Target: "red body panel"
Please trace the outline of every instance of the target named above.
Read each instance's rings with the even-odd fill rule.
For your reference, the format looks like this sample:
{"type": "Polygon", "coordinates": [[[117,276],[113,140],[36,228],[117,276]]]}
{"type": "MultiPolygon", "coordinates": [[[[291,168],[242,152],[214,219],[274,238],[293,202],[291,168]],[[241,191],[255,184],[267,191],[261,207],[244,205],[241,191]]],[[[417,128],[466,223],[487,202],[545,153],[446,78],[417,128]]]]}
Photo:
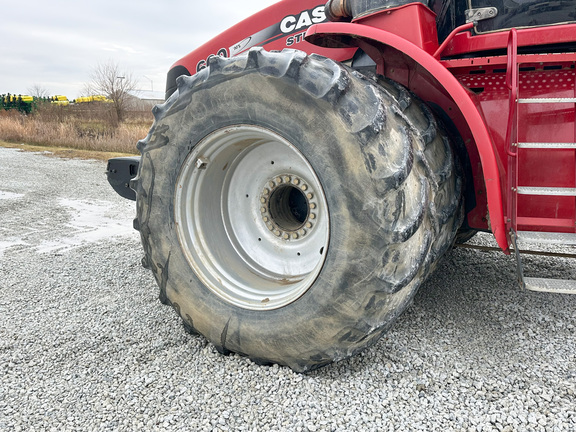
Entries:
{"type": "MultiPolygon", "coordinates": [[[[367,16],[352,23],[325,23],[322,0],[284,0],[247,19],[185,57],[175,65],[184,66],[192,73],[205,66],[206,59],[212,55],[235,55],[257,45],[273,51],[288,47],[324,55],[338,61],[350,59],[359,47],[376,62],[377,72],[405,85],[431,105],[441,108],[454,123],[462,137],[470,158],[476,206],[467,215],[469,227],[476,229],[492,231],[500,247],[508,253],[510,218],[516,219],[514,228],[539,231],[576,232],[576,204],[574,196],[544,196],[521,195],[511,192],[509,174],[516,176],[511,167],[511,145],[506,133],[512,128],[517,137],[515,142],[576,143],[575,103],[517,105],[507,84],[511,76],[509,41],[509,31],[472,36],[469,24],[452,33],[439,49],[433,13],[419,2],[367,16]],[[517,210],[512,218],[509,208],[512,202],[517,210]],[[518,105],[517,115],[510,115],[518,105]]],[[[514,55],[520,65],[518,98],[576,98],[576,52],[567,53],[514,55]]],[[[515,184],[525,186],[576,188],[576,149],[534,150],[517,149],[519,171],[515,184]]],[[[576,24],[514,30],[515,43],[520,47],[576,42],[576,24]]]]}
{"type": "Polygon", "coordinates": [[[414,44],[430,54],[433,54],[438,48],[438,39],[436,27],[435,14],[421,3],[413,3],[408,5],[377,13],[363,17],[352,22],[376,28],[384,29],[414,44]],[[414,29],[422,29],[419,31],[414,31],[414,29]]]}
{"type": "Polygon", "coordinates": [[[314,46],[304,40],[305,31],[312,25],[325,21],[324,7],[325,2],[321,0],[284,0],[273,5],[237,24],[187,55],[172,66],[184,66],[192,75],[206,66],[208,58],[215,55],[229,57],[237,55],[255,46],[264,46],[268,51],[289,48],[298,49],[309,53],[317,53],[341,61],[350,59],[356,51],[348,49],[335,51],[314,46]]]}
{"type": "MultiPolygon", "coordinates": [[[[462,32],[456,35],[447,46],[443,53],[444,57],[452,57],[462,55],[466,55],[475,52],[489,51],[506,48],[508,37],[508,32],[504,31],[493,33],[476,36],[472,36],[470,32],[462,32]]],[[[561,25],[518,30],[518,47],[555,44],[574,42],[576,38],[574,24],[568,25],[561,25]]]]}
{"type": "MultiPolygon", "coordinates": [[[[451,71],[463,85],[478,92],[477,98],[492,135],[499,158],[504,161],[508,160],[506,135],[509,119],[509,92],[506,86],[506,58],[491,58],[491,63],[480,66],[470,64],[466,67],[451,67],[451,71]]],[[[576,59],[576,54],[562,55],[549,54],[536,56],[517,56],[522,63],[519,77],[518,98],[576,98],[575,82],[576,74],[573,66],[576,59]]],[[[536,143],[576,143],[575,128],[575,111],[573,103],[558,103],[553,105],[535,104],[519,105],[517,138],[517,142],[536,143]]],[[[517,183],[522,186],[533,187],[539,186],[573,188],[576,183],[576,152],[571,149],[546,150],[542,149],[520,150],[517,183]]],[[[518,228],[522,230],[575,232],[575,197],[553,197],[518,195],[518,228]]]]}

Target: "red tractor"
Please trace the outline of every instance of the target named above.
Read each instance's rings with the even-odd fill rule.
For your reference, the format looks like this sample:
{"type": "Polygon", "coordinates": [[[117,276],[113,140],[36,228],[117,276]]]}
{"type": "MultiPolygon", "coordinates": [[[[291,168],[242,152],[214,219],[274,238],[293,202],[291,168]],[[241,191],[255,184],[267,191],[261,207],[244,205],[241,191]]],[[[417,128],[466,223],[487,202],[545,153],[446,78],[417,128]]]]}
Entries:
{"type": "Polygon", "coordinates": [[[535,0],[424,0],[417,2],[394,0],[283,0],[240,23],[178,61],[168,73],[166,102],[154,108],[155,122],[148,136],[137,144],[142,158],[110,160],[109,181],[125,196],[137,199],[135,226],[140,232],[145,255],[142,263],[152,271],[160,287],[160,301],[174,307],[189,331],[203,334],[220,352],[244,354],[260,364],[278,363],[304,372],[350,356],[375,342],[401,314],[446,251],[480,231],[492,232],[501,251],[518,255],[520,285],[528,289],[565,293],[576,292],[575,282],[523,277],[518,243],[537,242],[576,245],[576,3],[572,0],[545,1],[535,0]]]}

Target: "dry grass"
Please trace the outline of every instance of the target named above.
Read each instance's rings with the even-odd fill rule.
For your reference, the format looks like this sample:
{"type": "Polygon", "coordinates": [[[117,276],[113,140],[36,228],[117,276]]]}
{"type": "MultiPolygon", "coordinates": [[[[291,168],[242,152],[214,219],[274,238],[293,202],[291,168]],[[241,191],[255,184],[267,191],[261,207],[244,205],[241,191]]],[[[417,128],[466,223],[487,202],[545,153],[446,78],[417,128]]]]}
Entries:
{"type": "Polygon", "coordinates": [[[127,156],[133,156],[135,153],[129,153],[109,152],[99,151],[81,150],[62,147],[57,147],[51,146],[9,143],[4,141],[0,141],[0,147],[9,148],[15,148],[24,151],[40,153],[48,157],[56,157],[69,159],[100,160],[106,161],[111,158],[127,156]]]}
{"type": "Polygon", "coordinates": [[[152,113],[144,113],[132,114],[128,120],[120,124],[116,124],[112,119],[107,117],[108,112],[64,110],[59,107],[50,107],[33,115],[26,116],[14,111],[0,111],[0,141],[19,144],[24,143],[43,147],[62,148],[93,152],[110,152],[126,154],[137,154],[136,144],[138,140],[144,138],[152,124],[152,113]]]}

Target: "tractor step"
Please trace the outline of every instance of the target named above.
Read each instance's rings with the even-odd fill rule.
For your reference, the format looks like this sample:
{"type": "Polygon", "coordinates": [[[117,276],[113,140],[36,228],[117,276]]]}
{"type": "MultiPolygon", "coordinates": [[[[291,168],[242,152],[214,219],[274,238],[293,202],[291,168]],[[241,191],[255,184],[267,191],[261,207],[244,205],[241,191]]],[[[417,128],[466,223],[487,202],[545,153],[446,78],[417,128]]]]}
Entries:
{"type": "Polygon", "coordinates": [[[548,187],[534,187],[520,186],[516,189],[518,194],[529,195],[555,196],[576,196],[576,188],[570,188],[548,187]]]}
{"type": "Polygon", "coordinates": [[[546,143],[528,142],[521,142],[517,144],[519,148],[530,149],[576,149],[576,143],[552,143],[544,142],[546,143]]]}
{"type": "Polygon", "coordinates": [[[522,104],[533,103],[555,103],[553,104],[560,103],[576,103],[576,98],[520,98],[522,99],[518,99],[518,103],[522,104]]]}
{"type": "Polygon", "coordinates": [[[531,291],[552,293],[565,294],[576,294],[576,280],[572,280],[550,279],[540,278],[524,277],[525,288],[531,291]]]}
{"type": "Polygon", "coordinates": [[[525,289],[532,291],[563,294],[576,294],[576,280],[554,279],[530,277],[525,277],[521,257],[520,248],[532,244],[564,245],[569,246],[576,246],[576,234],[572,233],[553,233],[543,232],[521,231],[515,234],[512,230],[512,238],[516,255],[518,270],[518,277],[520,285],[525,289]]]}
{"type": "Polygon", "coordinates": [[[576,246],[576,234],[570,233],[556,233],[544,232],[524,231],[520,231],[516,234],[518,246],[522,248],[529,244],[548,244],[563,245],[576,246]]]}

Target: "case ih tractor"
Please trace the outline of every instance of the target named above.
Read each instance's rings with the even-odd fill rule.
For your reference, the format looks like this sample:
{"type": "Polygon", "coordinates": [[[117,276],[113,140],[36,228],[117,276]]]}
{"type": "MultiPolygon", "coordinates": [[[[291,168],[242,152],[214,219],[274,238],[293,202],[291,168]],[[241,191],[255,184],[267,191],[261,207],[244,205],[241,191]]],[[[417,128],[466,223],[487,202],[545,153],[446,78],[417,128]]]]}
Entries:
{"type": "Polygon", "coordinates": [[[166,102],[154,108],[155,121],[148,136],[137,144],[142,158],[110,160],[109,181],[125,196],[137,199],[135,226],[140,232],[145,255],[142,263],[152,271],[160,287],[160,301],[174,307],[189,331],[203,334],[220,352],[244,354],[260,364],[278,363],[303,372],[350,356],[376,341],[400,315],[446,251],[480,231],[491,232],[504,254],[517,254],[520,284],[526,289],[564,293],[576,292],[575,282],[523,277],[519,243],[539,242],[572,245],[576,244],[576,126],[576,5],[575,1],[503,0],[451,0],[414,2],[377,0],[283,0],[240,23],[178,61],[168,73],[166,102]]]}

